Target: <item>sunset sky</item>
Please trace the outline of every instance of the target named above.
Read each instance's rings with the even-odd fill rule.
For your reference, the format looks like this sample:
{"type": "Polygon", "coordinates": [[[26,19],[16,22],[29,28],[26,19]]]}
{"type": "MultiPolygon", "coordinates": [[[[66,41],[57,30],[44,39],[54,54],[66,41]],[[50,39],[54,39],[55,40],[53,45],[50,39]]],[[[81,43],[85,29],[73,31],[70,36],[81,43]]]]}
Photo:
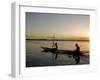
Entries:
{"type": "Polygon", "coordinates": [[[71,39],[86,40],[89,38],[89,15],[84,15],[68,14],[61,14],[45,13],[37,13],[27,12],[26,15],[26,38],[36,39],[40,39],[40,38],[44,39],[45,38],[47,39],[52,38],[52,37],[55,33],[55,38],[58,39],[71,39]]]}

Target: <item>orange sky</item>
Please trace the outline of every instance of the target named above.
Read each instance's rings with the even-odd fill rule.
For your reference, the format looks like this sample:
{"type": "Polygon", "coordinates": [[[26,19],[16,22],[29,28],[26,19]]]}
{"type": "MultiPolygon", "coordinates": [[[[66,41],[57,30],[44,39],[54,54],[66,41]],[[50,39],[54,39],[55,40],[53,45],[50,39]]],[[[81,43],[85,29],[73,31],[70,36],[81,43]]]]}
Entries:
{"type": "Polygon", "coordinates": [[[53,37],[54,33],[55,34],[55,38],[60,39],[76,39],[83,40],[81,39],[89,40],[89,15],[83,15],[67,14],[59,14],[43,13],[33,13],[29,12],[27,13],[26,14],[26,38],[34,38],[32,39],[41,38],[45,38],[49,39],[53,37]]]}

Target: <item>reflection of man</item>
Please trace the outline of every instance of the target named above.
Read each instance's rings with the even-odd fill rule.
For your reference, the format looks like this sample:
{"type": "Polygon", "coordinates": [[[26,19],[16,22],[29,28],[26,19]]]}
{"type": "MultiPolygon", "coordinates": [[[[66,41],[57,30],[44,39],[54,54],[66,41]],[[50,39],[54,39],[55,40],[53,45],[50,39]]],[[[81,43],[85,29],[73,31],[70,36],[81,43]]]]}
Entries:
{"type": "Polygon", "coordinates": [[[77,65],[80,61],[80,48],[77,43],[76,45],[75,43],[76,49],[74,52],[73,56],[75,59],[77,65]]]}

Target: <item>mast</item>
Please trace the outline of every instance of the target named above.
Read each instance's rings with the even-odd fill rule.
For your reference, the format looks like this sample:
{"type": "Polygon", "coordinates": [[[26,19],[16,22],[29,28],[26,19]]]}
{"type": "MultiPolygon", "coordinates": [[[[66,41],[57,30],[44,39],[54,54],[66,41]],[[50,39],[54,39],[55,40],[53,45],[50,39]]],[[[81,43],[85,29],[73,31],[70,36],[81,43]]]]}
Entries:
{"type": "Polygon", "coordinates": [[[54,46],[55,34],[53,34],[52,45],[52,49],[54,46]]]}

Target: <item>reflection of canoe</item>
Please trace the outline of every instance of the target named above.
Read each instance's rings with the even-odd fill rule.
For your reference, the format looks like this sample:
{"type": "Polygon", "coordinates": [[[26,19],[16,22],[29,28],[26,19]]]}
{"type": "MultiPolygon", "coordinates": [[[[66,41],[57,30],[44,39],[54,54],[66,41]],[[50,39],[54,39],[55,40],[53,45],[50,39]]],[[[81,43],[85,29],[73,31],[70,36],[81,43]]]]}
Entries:
{"type": "MultiPolygon", "coordinates": [[[[56,48],[52,48],[44,47],[40,47],[42,48],[44,52],[51,52],[59,54],[63,54],[72,55],[74,54],[74,50],[56,50],[56,48]]],[[[80,54],[81,55],[83,55],[83,53],[87,53],[85,51],[81,51],[80,54]]]]}

